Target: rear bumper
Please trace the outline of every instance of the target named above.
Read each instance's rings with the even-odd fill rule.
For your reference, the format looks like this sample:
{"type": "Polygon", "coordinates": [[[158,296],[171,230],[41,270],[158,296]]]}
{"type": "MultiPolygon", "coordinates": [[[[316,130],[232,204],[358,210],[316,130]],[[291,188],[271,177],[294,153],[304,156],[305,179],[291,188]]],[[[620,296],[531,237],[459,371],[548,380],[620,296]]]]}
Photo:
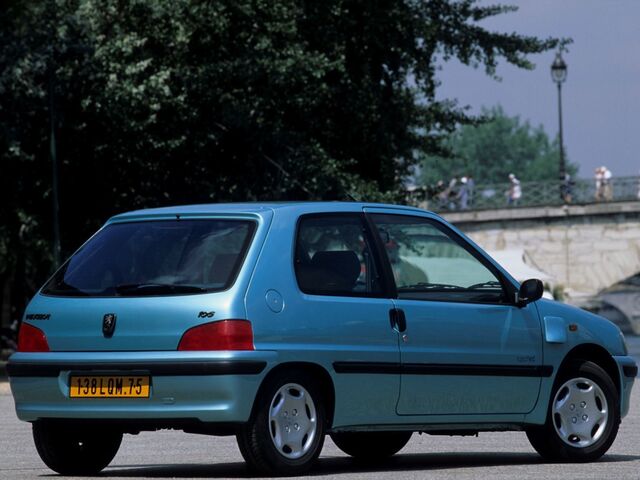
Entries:
{"type": "Polygon", "coordinates": [[[155,420],[160,426],[179,419],[211,423],[242,423],[248,420],[256,393],[266,373],[276,360],[275,352],[258,351],[252,352],[58,352],[32,354],[19,353],[12,356],[7,367],[18,418],[25,421],[45,419],[108,420],[141,421],[153,426],[155,420]],[[152,378],[149,398],[69,398],[69,383],[71,374],[94,375],[148,375],[152,378]]]}

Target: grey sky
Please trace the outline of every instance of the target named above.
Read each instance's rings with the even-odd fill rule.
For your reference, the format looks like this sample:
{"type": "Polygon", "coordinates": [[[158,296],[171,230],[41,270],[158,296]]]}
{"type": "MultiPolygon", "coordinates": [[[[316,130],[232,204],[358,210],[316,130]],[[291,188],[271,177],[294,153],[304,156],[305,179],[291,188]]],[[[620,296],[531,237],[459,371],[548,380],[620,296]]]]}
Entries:
{"type": "MultiPolygon", "coordinates": [[[[563,56],[568,66],[568,77],[562,88],[564,137],[568,158],[580,166],[578,177],[592,177],[594,168],[601,165],[607,165],[615,176],[639,175],[640,168],[640,0],[502,0],[486,2],[518,5],[519,11],[494,17],[483,22],[483,26],[491,30],[533,35],[545,38],[551,36],[572,38],[573,42],[563,56]]],[[[518,115],[535,126],[541,124],[550,135],[555,136],[558,130],[557,89],[550,76],[550,67],[555,55],[554,51],[530,57],[537,67],[532,71],[521,70],[502,62],[497,72],[503,81],[498,82],[488,77],[481,69],[475,70],[455,62],[446,63],[438,76],[442,82],[438,98],[458,98],[461,104],[472,106],[471,112],[478,112],[482,106],[502,105],[507,115],[518,115]]]]}

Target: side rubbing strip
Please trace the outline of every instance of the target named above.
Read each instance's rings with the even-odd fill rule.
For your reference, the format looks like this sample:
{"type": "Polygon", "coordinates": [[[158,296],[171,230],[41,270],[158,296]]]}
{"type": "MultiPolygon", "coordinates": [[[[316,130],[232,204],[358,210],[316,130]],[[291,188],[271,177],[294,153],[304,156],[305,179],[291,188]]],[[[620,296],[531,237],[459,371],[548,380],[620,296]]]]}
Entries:
{"type": "Polygon", "coordinates": [[[337,373],[368,374],[368,373],[381,374],[398,374],[402,373],[400,363],[374,362],[334,362],[333,365],[336,372],[337,373]]]}
{"type": "Polygon", "coordinates": [[[632,365],[627,365],[623,366],[623,372],[625,377],[636,377],[638,373],[638,368],[636,365],[630,366],[632,365]]]}
{"type": "Polygon", "coordinates": [[[406,364],[374,362],[334,362],[335,373],[356,374],[394,374],[417,375],[438,375],[461,376],[502,376],[525,377],[550,377],[554,371],[552,366],[493,365],[457,364],[406,364]]]}

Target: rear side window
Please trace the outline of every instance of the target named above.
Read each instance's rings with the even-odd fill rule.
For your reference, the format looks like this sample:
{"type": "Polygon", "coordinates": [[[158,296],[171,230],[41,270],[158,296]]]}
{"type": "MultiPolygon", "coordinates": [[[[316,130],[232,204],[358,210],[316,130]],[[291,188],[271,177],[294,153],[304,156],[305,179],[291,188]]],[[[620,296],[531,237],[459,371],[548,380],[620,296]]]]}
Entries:
{"type": "Polygon", "coordinates": [[[122,223],[109,225],[98,233],[59,270],[43,289],[44,294],[63,296],[130,296],[190,294],[225,290],[232,285],[241,266],[255,229],[255,223],[251,221],[233,220],[204,220],[175,220],[122,223]]]}
{"type": "Polygon", "coordinates": [[[378,296],[383,292],[371,248],[371,243],[366,232],[361,214],[336,214],[317,216],[303,216],[299,223],[297,234],[294,259],[296,276],[300,289],[306,293],[322,295],[360,296],[378,296]]]}

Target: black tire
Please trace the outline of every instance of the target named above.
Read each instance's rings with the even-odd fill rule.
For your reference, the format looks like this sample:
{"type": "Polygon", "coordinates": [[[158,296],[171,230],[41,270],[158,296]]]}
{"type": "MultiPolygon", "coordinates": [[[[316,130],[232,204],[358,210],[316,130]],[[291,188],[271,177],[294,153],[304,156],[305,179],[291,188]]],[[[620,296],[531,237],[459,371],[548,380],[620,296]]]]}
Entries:
{"type": "MultiPolygon", "coordinates": [[[[571,362],[558,376],[554,384],[549,402],[547,418],[545,425],[528,429],[527,434],[529,441],[534,448],[545,460],[564,462],[586,462],[595,461],[607,452],[616,438],[620,422],[620,415],[619,394],[610,376],[598,365],[592,362],[579,360],[571,362]],[[562,415],[557,413],[554,417],[553,406],[557,395],[561,401],[563,395],[567,395],[568,390],[563,387],[568,382],[581,379],[586,379],[599,388],[601,393],[596,393],[595,403],[601,408],[607,411],[606,421],[587,423],[591,420],[588,415],[584,425],[591,427],[590,434],[592,438],[586,437],[586,446],[580,446],[580,437],[569,435],[565,442],[559,432],[564,429],[562,415]],[[601,398],[602,394],[606,403],[605,409],[601,398]]],[[[575,405],[576,419],[570,418],[573,423],[581,421],[582,414],[581,405],[575,405]]]]}
{"type": "Polygon", "coordinates": [[[339,432],[331,434],[331,437],[336,446],[345,453],[357,459],[365,461],[375,461],[387,458],[399,452],[409,441],[413,433],[401,431],[399,432],[339,432]]]}
{"type": "Polygon", "coordinates": [[[50,469],[62,475],[94,475],[100,472],[110,463],[117,453],[122,440],[122,432],[108,431],[101,429],[78,428],[57,423],[41,422],[33,423],[32,431],[36,448],[41,459],[50,469]]]}
{"type": "Polygon", "coordinates": [[[257,400],[252,417],[237,433],[237,440],[239,448],[250,469],[257,473],[265,475],[280,475],[284,476],[299,475],[309,470],[313,466],[323,447],[326,428],[326,419],[323,394],[313,378],[300,371],[287,372],[282,371],[268,381],[257,400]],[[279,426],[270,416],[273,407],[283,400],[283,392],[287,397],[303,403],[304,407],[283,409],[276,417],[280,422],[279,426]],[[301,448],[297,450],[294,429],[298,425],[296,418],[300,421],[301,448]],[[277,446],[275,432],[281,432],[281,445],[277,446]],[[291,428],[291,433],[284,433],[287,427],[291,428]]]}

